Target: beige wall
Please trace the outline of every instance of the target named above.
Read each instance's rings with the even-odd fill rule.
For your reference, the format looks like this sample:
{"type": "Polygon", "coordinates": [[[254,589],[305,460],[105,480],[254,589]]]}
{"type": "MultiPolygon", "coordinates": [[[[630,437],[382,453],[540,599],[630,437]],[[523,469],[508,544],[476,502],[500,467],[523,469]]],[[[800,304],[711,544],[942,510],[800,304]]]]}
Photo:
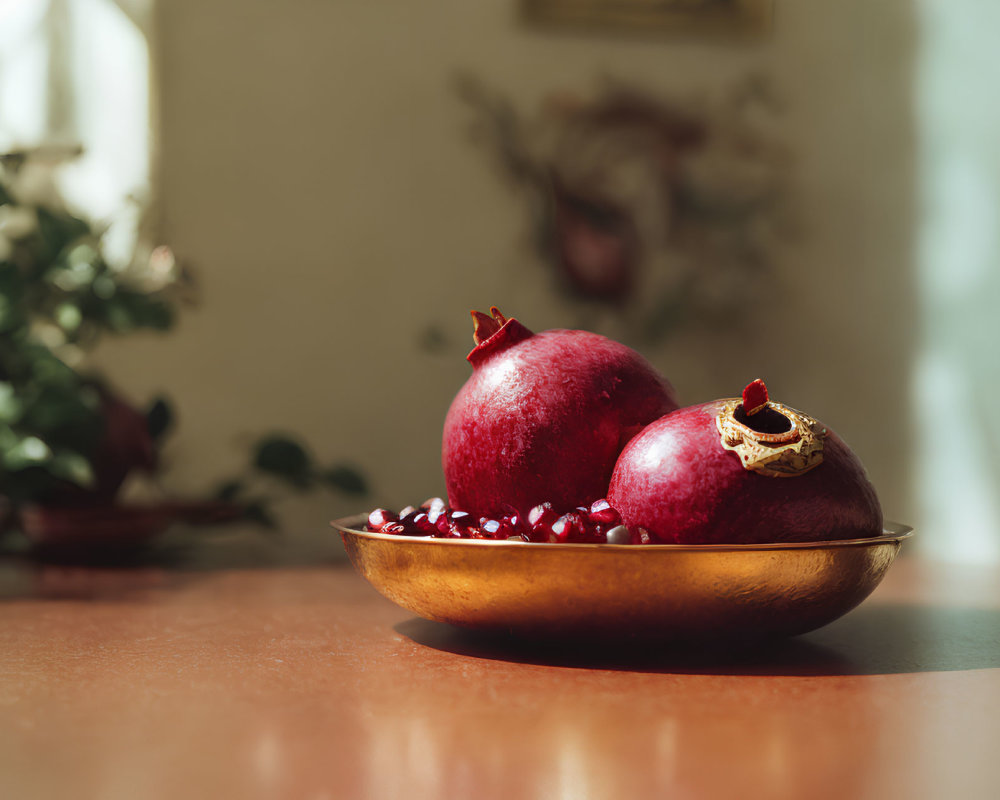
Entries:
{"type": "MultiPolygon", "coordinates": [[[[782,134],[796,152],[797,197],[806,235],[781,251],[779,270],[784,293],[745,337],[682,334],[645,354],[670,376],[687,403],[735,393],[749,376],[765,375],[786,402],[821,417],[852,443],[868,466],[890,517],[909,518],[906,403],[912,340],[913,135],[910,103],[913,33],[907,4],[776,0],[774,35],[765,42],[730,45],[530,32],[516,25],[513,0],[423,3],[298,0],[171,0],[159,4],[157,34],[160,111],[159,191],[163,238],[199,270],[205,299],[168,338],[110,344],[100,356],[127,389],[139,397],[166,386],[177,400],[183,423],[170,448],[170,486],[193,490],[236,466],[248,434],[278,427],[301,433],[323,458],[350,457],[370,472],[378,504],[401,505],[442,491],[438,439],[446,407],[467,375],[468,309],[496,304],[534,328],[568,326],[574,319],[550,297],[542,269],[526,268],[525,217],[519,197],[500,181],[489,157],[466,140],[469,115],[449,87],[456,69],[468,69],[512,96],[526,112],[551,89],[589,89],[599,74],[616,75],[665,92],[716,91],[753,68],[772,74],[790,102],[782,134]],[[434,322],[449,336],[449,352],[426,355],[411,337],[434,322]]],[[[292,537],[323,535],[326,519],[358,510],[356,502],[319,495],[284,508],[292,537]]]]}

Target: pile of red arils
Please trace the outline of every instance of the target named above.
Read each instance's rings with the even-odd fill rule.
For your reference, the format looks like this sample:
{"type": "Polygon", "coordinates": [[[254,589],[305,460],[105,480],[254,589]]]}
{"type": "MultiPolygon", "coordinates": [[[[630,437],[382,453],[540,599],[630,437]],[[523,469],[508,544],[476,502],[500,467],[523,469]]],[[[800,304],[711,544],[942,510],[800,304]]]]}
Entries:
{"type": "Polygon", "coordinates": [[[449,508],[443,500],[435,497],[428,500],[419,507],[408,506],[397,513],[381,508],[371,512],[365,527],[367,531],[407,536],[458,539],[506,540],[539,543],[640,544],[658,543],[649,533],[642,529],[633,532],[622,525],[618,512],[604,499],[597,500],[588,507],[582,506],[561,515],[548,502],[537,505],[524,516],[515,512],[495,518],[475,518],[465,511],[449,508]]]}

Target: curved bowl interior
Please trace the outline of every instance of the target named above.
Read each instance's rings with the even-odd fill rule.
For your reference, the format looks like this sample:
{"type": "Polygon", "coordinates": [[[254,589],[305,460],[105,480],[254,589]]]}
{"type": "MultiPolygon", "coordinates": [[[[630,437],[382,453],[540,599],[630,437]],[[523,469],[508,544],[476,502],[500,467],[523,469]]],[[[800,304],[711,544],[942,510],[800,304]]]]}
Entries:
{"type": "Polygon", "coordinates": [[[825,625],[855,607],[875,589],[894,559],[903,540],[913,534],[909,527],[888,522],[881,536],[866,539],[770,545],[655,545],[535,544],[503,541],[434,539],[363,532],[364,515],[333,522],[340,531],[348,554],[357,571],[387,598],[422,617],[477,629],[504,631],[527,637],[607,639],[736,639],[799,634],[825,625]]]}

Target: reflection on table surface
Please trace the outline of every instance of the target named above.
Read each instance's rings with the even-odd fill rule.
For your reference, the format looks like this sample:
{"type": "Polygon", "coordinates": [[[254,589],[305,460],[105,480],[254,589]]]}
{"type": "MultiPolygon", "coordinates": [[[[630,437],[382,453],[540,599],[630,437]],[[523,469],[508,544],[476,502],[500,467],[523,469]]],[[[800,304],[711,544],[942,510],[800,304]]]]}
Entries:
{"type": "Polygon", "coordinates": [[[1000,776],[993,750],[1000,737],[1000,590],[996,570],[946,568],[902,558],[869,602],[825,629],[782,643],[737,651],[718,645],[682,650],[524,644],[420,620],[382,598],[344,566],[181,572],[152,567],[125,569],[7,565],[0,567],[0,790],[5,797],[464,797],[564,798],[642,796],[701,797],[989,797],[1000,776]]]}

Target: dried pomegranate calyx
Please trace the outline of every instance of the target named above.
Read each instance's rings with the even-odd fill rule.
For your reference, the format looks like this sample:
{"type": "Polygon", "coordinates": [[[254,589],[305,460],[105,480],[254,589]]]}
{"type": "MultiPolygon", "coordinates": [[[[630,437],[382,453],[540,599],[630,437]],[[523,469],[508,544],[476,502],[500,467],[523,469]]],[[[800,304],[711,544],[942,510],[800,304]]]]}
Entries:
{"type": "Polygon", "coordinates": [[[507,318],[493,305],[490,316],[477,310],[471,310],[474,324],[473,335],[475,346],[466,359],[475,366],[494,354],[530,337],[534,334],[513,318],[507,318]]]}
{"type": "Polygon", "coordinates": [[[508,318],[503,315],[496,306],[491,306],[489,316],[477,310],[473,310],[470,312],[473,318],[474,324],[473,338],[476,345],[480,345],[486,341],[499,331],[508,322],[508,318]]]}
{"type": "MultiPolygon", "coordinates": [[[[804,474],[823,462],[823,445],[826,429],[814,419],[782,404],[767,400],[763,403],[757,402],[754,418],[747,410],[747,390],[742,397],[729,400],[723,404],[716,418],[723,449],[734,451],[740,458],[744,468],[770,477],[791,477],[804,474]]],[[[760,395],[751,393],[750,401],[759,400],[760,395]]]]}
{"type": "Polygon", "coordinates": [[[471,314],[473,318],[474,325],[473,338],[476,345],[478,346],[486,341],[499,331],[506,319],[501,322],[494,316],[489,316],[477,310],[471,310],[471,314]]]}

